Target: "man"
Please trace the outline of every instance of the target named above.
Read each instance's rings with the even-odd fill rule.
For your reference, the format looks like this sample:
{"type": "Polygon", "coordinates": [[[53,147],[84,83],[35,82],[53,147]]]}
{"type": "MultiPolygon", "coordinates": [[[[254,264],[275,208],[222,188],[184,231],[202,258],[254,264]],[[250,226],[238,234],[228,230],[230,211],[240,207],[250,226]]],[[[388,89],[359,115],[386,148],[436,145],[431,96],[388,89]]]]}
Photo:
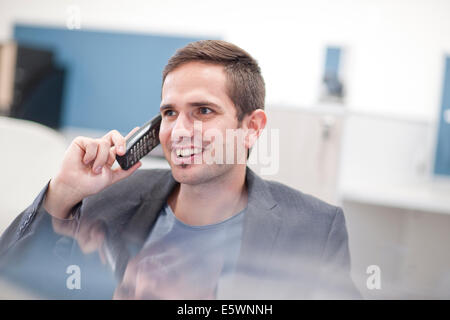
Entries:
{"type": "Polygon", "coordinates": [[[162,80],[160,141],[171,170],[138,170],[140,162],[127,171],[112,168],[116,155],[124,155],[127,140],[116,131],[112,131],[100,139],[77,137],[68,149],[59,171],[30,207],[17,218],[1,238],[0,257],[9,273],[19,277],[7,267],[14,260],[16,265],[32,264],[33,252],[44,252],[38,243],[54,249],[48,250],[47,267],[63,269],[69,262],[80,267],[84,274],[100,274],[102,270],[92,266],[90,253],[98,251],[100,259],[114,270],[120,282],[114,293],[115,298],[351,298],[359,297],[350,278],[350,261],[345,223],[342,210],[278,183],[264,181],[247,168],[245,160],[267,122],[264,110],[265,89],[259,66],[250,55],[235,45],[222,41],[198,41],[178,50],[165,67],[162,80]]]}

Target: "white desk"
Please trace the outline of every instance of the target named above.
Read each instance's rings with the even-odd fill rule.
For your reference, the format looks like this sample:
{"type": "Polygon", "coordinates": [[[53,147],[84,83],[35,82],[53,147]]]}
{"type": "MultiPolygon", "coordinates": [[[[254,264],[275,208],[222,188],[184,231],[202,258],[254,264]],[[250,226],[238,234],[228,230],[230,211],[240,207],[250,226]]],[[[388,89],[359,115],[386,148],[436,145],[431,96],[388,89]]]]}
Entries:
{"type": "Polygon", "coordinates": [[[386,182],[346,182],[345,185],[341,186],[340,197],[343,201],[351,201],[374,205],[429,212],[450,215],[450,179],[440,178],[430,179],[422,181],[386,182]]]}

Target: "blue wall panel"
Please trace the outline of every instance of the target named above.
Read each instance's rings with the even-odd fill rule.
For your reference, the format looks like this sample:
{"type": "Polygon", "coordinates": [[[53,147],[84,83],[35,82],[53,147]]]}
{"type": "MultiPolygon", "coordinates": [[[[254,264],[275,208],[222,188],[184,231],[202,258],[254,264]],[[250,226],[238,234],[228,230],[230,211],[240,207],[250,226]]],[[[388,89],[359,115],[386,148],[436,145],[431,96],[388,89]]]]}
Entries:
{"type": "Polygon", "coordinates": [[[15,25],[14,32],[14,39],[22,44],[30,46],[51,49],[55,52],[56,61],[68,69],[63,108],[63,126],[71,126],[106,130],[115,129],[125,133],[136,126],[143,123],[159,111],[161,82],[162,71],[169,57],[179,48],[200,38],[174,37],[141,34],[137,34],[76,30],[26,25],[15,25]]]}
{"type": "Polygon", "coordinates": [[[440,114],[438,139],[435,158],[435,165],[434,170],[435,174],[442,175],[450,175],[450,123],[445,120],[445,111],[450,112],[450,57],[446,57],[445,72],[442,100],[442,105],[440,114]]]}
{"type": "Polygon", "coordinates": [[[326,48],[325,69],[325,73],[328,74],[338,75],[339,71],[340,62],[341,50],[339,47],[328,47],[326,48]]]}

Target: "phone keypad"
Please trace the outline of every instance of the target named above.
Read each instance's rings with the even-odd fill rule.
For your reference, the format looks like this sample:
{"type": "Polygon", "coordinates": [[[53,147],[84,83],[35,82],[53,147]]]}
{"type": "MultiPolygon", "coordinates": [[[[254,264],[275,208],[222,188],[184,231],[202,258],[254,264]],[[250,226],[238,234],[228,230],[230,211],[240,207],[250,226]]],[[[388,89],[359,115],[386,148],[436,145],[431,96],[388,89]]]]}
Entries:
{"type": "Polygon", "coordinates": [[[151,151],[155,141],[156,140],[155,135],[156,132],[150,131],[152,132],[149,132],[145,135],[129,150],[129,154],[127,158],[130,167],[131,166],[132,166],[151,151]]]}
{"type": "Polygon", "coordinates": [[[116,155],[116,158],[122,169],[127,170],[138,162],[142,158],[148,154],[154,147],[159,144],[159,128],[161,121],[161,115],[156,116],[146,124],[144,126],[150,125],[150,130],[144,133],[139,131],[134,134],[130,139],[131,141],[135,141],[133,145],[129,145],[130,141],[127,141],[127,150],[126,154],[122,156],[116,155]],[[140,139],[136,142],[136,134],[140,136],[140,139]]]}

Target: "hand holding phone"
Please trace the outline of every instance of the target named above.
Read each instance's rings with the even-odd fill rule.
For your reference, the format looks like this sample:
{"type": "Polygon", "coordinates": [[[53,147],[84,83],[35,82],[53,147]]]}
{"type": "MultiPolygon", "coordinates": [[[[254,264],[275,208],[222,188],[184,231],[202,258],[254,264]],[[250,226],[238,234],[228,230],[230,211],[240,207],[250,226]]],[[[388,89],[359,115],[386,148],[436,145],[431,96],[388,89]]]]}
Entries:
{"type": "Polygon", "coordinates": [[[116,155],[116,159],[123,170],[127,170],[130,168],[157,146],[160,143],[159,138],[159,132],[161,121],[161,115],[159,114],[146,123],[133,134],[126,140],[126,151],[124,155],[116,155]]]}
{"type": "Polygon", "coordinates": [[[51,179],[44,202],[44,208],[54,217],[64,219],[68,217],[72,209],[75,205],[86,197],[97,193],[109,186],[129,176],[141,166],[139,160],[125,170],[121,168],[111,168],[116,160],[116,155],[126,155],[127,146],[127,140],[134,136],[134,134],[143,128],[134,128],[125,138],[116,130],[111,131],[102,137],[97,139],[85,137],[79,137],[75,138],[67,150],[64,157],[61,165],[55,177],[51,179]]]}

